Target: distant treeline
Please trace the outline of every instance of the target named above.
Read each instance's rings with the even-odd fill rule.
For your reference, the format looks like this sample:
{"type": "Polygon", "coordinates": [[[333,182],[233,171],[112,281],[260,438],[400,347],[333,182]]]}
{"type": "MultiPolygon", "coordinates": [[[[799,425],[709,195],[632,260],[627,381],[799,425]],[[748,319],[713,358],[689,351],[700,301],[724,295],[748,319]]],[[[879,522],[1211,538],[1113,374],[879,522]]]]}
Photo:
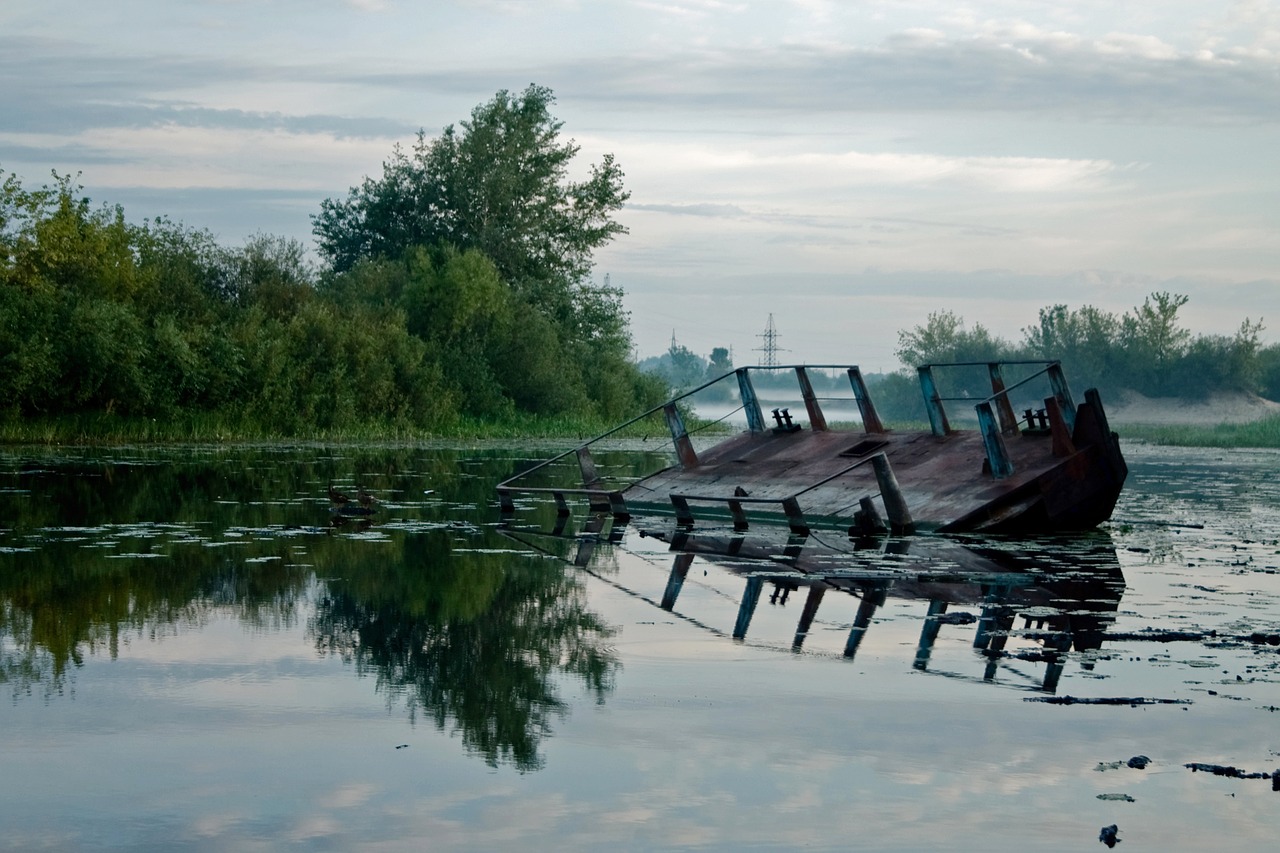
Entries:
{"type": "Polygon", "coordinates": [[[515,96],[504,91],[434,140],[421,134],[410,152],[395,148],[380,179],[367,179],[344,199],[325,201],[314,221],[322,264],[311,263],[299,242],[261,234],[240,248],[221,247],[209,233],[162,218],[131,225],[120,206],[93,206],[73,177],[56,175],[53,184],[28,190],[16,175],[0,173],[0,420],[92,414],[161,419],[210,412],[243,432],[302,434],[374,423],[396,428],[429,430],[463,417],[497,420],[522,413],[615,420],[656,402],[666,389],[631,364],[629,322],[617,290],[590,281],[592,251],[625,230],[611,218],[626,200],[621,171],[608,155],[579,183],[566,176],[578,146],[560,139],[550,90],[533,86],[515,96]]]}
{"type": "MultiPolygon", "coordinates": [[[[1201,398],[1217,392],[1254,394],[1280,400],[1280,345],[1262,346],[1259,337],[1264,327],[1260,320],[1244,319],[1235,335],[1194,335],[1181,324],[1177,313],[1189,300],[1183,295],[1159,292],[1149,295],[1141,305],[1119,316],[1092,306],[1073,309],[1061,304],[1039,310],[1038,324],[1024,328],[1022,340],[1016,344],[996,337],[978,323],[968,327],[960,316],[946,310],[930,314],[925,324],[899,332],[898,358],[907,367],[928,363],[1004,360],[1060,360],[1077,397],[1086,388],[1095,387],[1113,399],[1121,390],[1132,390],[1149,397],[1201,398]]],[[[924,418],[923,406],[914,369],[884,376],[877,389],[877,400],[892,418],[924,418]]],[[[984,370],[962,374],[950,391],[982,398],[991,392],[984,370]]]]}
{"type": "MultiPolygon", "coordinates": [[[[1016,344],[996,337],[979,324],[967,326],[963,318],[947,310],[930,314],[924,324],[900,332],[896,354],[904,368],[894,373],[866,376],[881,415],[896,420],[922,420],[926,417],[915,366],[932,363],[1060,360],[1076,396],[1091,386],[1113,398],[1126,389],[1151,397],[1200,398],[1216,392],[1255,394],[1280,401],[1280,345],[1261,346],[1262,322],[1245,318],[1234,335],[1192,335],[1179,321],[1178,312],[1189,301],[1187,296],[1159,292],[1148,295],[1143,304],[1119,316],[1088,305],[1074,310],[1063,304],[1041,309],[1038,324],[1023,329],[1023,339],[1016,344]]],[[[731,369],[726,348],[716,348],[708,361],[674,343],[667,354],[640,363],[675,389],[690,389],[731,369]]],[[[981,367],[940,373],[937,378],[946,394],[983,399],[991,393],[987,370],[981,367]]],[[[818,370],[809,376],[817,389],[849,395],[848,379],[842,375],[827,376],[818,370]]],[[[794,389],[791,376],[762,373],[754,380],[758,389],[794,389]]],[[[1012,383],[1034,368],[1008,370],[1005,381],[1012,383]]],[[[716,386],[725,395],[733,389],[716,386]]]]}

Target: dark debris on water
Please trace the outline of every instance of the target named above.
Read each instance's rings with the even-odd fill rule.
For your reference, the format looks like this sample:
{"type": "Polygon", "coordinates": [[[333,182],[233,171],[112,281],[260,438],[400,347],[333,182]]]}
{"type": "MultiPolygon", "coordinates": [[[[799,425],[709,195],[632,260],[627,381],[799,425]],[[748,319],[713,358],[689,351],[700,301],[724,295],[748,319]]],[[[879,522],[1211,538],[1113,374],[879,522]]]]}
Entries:
{"type": "Polygon", "coordinates": [[[1062,705],[1073,705],[1077,704],[1090,705],[1132,706],[1147,705],[1189,705],[1193,704],[1191,700],[1183,699],[1172,699],[1137,697],[1077,697],[1068,695],[1059,696],[1028,697],[1023,701],[1062,705]]]}
{"type": "Polygon", "coordinates": [[[1259,772],[1248,772],[1234,766],[1195,762],[1183,765],[1194,772],[1203,772],[1218,776],[1243,779],[1269,779],[1273,781],[1272,790],[1280,790],[1280,768],[1275,773],[1259,772]]]}

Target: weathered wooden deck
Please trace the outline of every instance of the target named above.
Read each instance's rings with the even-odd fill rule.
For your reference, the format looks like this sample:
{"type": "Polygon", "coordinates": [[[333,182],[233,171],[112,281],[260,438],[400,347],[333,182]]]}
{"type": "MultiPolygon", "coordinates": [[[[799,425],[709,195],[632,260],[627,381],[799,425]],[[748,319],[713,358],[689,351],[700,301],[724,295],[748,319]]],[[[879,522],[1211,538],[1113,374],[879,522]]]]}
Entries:
{"type": "Polygon", "coordinates": [[[864,529],[880,525],[880,505],[895,533],[927,528],[944,532],[1048,532],[1090,529],[1109,517],[1128,471],[1115,438],[1095,390],[1077,407],[1057,362],[1048,362],[1021,382],[1005,388],[1001,362],[979,365],[990,371],[992,395],[984,400],[940,397],[932,372],[935,367],[976,367],[972,365],[922,365],[919,373],[931,430],[899,431],[884,429],[857,366],[846,368],[864,430],[829,429],[804,365],[793,367],[808,419],[803,425],[785,410],[774,410],[775,428],[767,426],[746,367],[735,371],[738,388],[749,430],[698,452],[694,447],[674,399],[662,407],[671,431],[678,464],[621,487],[610,487],[597,472],[587,443],[574,451],[582,473],[582,488],[534,488],[516,485],[528,471],[497,486],[504,511],[513,511],[513,492],[552,492],[563,514],[568,512],[565,495],[588,495],[592,506],[624,517],[634,510],[671,512],[681,526],[692,526],[699,515],[729,516],[742,529],[752,515],[786,519],[796,531],[805,530],[810,520],[845,519],[864,529]],[[1008,392],[1042,375],[1052,391],[1038,412],[1027,409],[1025,428],[1014,414],[1008,392]],[[942,403],[950,398],[975,406],[978,430],[953,430],[942,403]]]}

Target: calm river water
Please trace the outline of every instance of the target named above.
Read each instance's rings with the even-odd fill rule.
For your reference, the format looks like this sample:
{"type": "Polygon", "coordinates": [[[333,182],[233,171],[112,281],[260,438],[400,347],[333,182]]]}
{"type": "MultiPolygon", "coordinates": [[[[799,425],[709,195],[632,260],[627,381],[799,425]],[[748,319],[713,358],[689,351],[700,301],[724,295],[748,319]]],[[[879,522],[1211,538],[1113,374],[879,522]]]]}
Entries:
{"type": "MultiPolygon", "coordinates": [[[[1115,824],[1124,850],[1274,850],[1280,831],[1280,792],[1270,778],[1280,758],[1280,453],[1125,447],[1133,470],[1113,522],[1096,534],[1067,540],[854,542],[833,531],[802,541],[704,531],[684,542],[662,526],[594,524],[580,511],[559,531],[553,504],[530,503],[504,522],[494,502],[494,484],[550,453],[541,447],[469,448],[276,447],[88,450],[5,449],[0,464],[0,850],[814,849],[819,850],[1098,850],[1100,828],[1115,824]],[[371,516],[348,518],[331,513],[328,484],[354,495],[358,484],[379,499],[371,516]],[[1236,768],[1230,776],[1187,765],[1236,768]]],[[[596,458],[618,476],[653,468],[659,456],[623,449],[596,458]]]]}

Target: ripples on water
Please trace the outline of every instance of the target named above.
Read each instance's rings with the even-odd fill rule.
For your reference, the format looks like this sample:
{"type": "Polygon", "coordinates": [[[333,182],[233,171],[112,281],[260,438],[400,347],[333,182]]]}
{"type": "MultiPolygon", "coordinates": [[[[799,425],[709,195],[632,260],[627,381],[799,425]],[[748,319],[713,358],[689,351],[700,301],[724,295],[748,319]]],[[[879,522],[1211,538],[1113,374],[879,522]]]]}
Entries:
{"type": "MultiPolygon", "coordinates": [[[[493,507],[493,485],[543,453],[519,450],[259,448],[7,454],[0,460],[0,676],[8,693],[0,736],[0,848],[390,848],[585,848],[964,849],[971,838],[989,849],[1054,850],[1096,844],[1100,827],[1115,824],[1134,849],[1205,849],[1227,837],[1241,849],[1265,849],[1274,834],[1279,796],[1268,779],[1192,774],[1192,762],[1268,774],[1279,767],[1280,453],[1130,447],[1131,478],[1112,523],[1093,536],[1023,542],[933,538],[855,543],[831,530],[805,539],[703,528],[682,541],[665,523],[640,520],[622,529],[578,515],[559,531],[553,506],[529,501],[504,525],[493,507]],[[362,485],[379,499],[368,517],[331,513],[328,483],[352,494],[362,485]]],[[[644,452],[602,454],[599,465],[623,478],[655,464],[644,452]]]]}

